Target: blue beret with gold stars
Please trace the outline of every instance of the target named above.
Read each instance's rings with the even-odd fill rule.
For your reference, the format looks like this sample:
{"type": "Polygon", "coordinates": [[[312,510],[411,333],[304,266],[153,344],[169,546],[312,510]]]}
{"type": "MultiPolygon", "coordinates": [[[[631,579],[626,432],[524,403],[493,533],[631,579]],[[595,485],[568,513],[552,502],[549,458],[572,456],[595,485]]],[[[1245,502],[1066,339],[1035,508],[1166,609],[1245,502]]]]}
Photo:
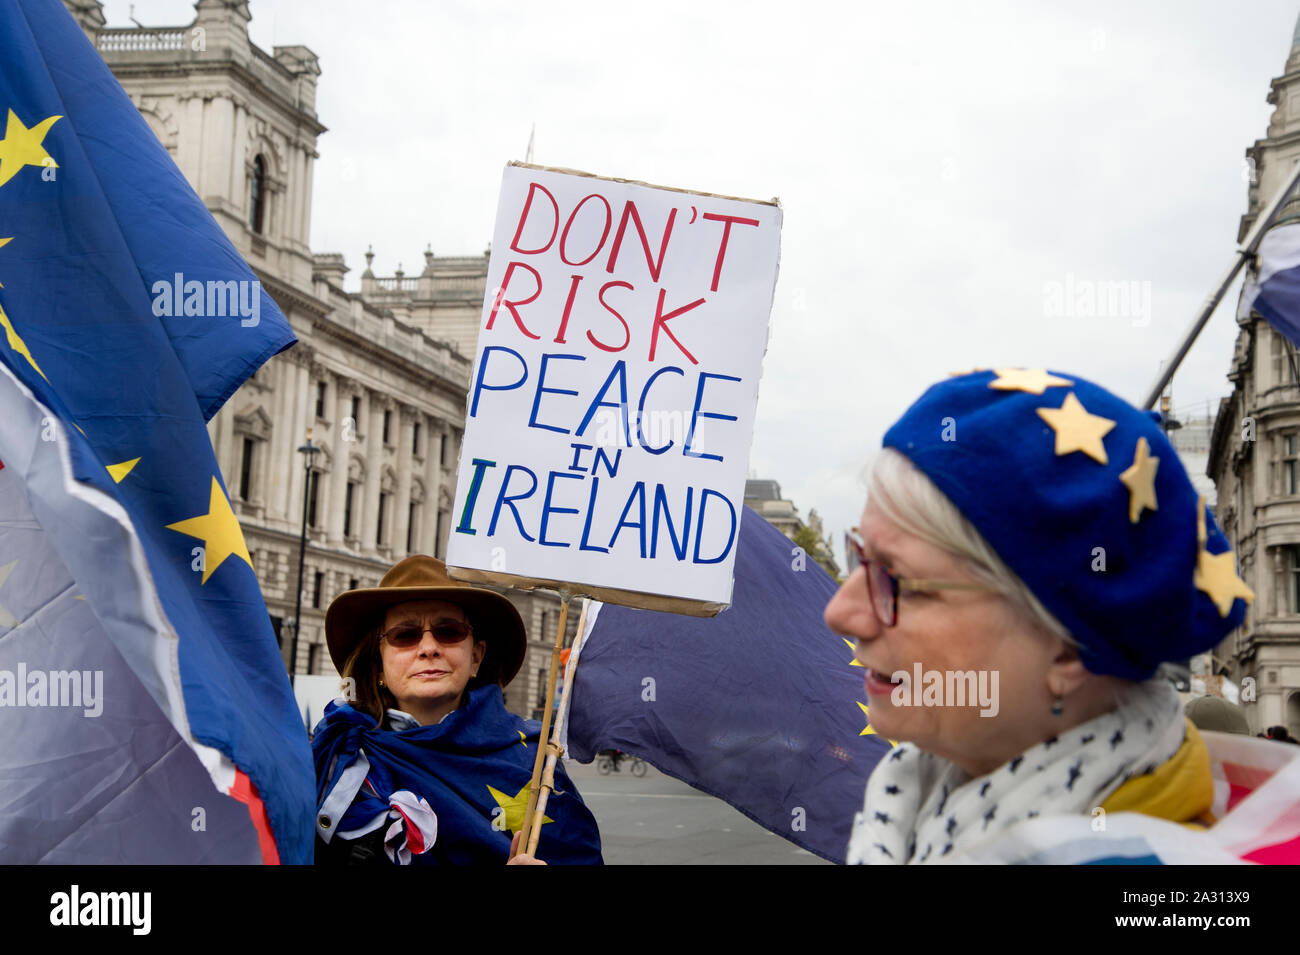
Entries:
{"type": "Polygon", "coordinates": [[[883,444],[902,453],[942,491],[1080,645],[1080,659],[1091,672],[1138,680],[1150,678],[1160,663],[1178,661],[1212,648],[1242,622],[1253,593],[1237,575],[1233,552],[1152,413],[1143,412],[1094,383],[1065,373],[1007,368],[958,375],[929,388],[886,433],[883,444]]]}

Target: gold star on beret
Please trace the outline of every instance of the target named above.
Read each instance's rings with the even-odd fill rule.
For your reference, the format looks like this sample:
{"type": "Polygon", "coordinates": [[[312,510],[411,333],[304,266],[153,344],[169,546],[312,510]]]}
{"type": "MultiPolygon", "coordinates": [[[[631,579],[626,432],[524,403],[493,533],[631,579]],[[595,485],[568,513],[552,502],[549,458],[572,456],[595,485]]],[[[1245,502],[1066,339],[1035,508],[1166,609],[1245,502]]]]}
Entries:
{"type": "Polygon", "coordinates": [[[1154,511],[1158,509],[1154,483],[1160,458],[1149,455],[1149,445],[1145,437],[1139,437],[1132,466],[1122,472],[1119,477],[1130,491],[1129,514],[1131,523],[1137,523],[1144,507],[1154,511]]]}
{"type": "Polygon", "coordinates": [[[989,388],[997,390],[1022,391],[1041,395],[1047,387],[1072,385],[1073,381],[1052,375],[1041,369],[998,368],[993,370],[999,377],[989,383],[989,388]]]}
{"type": "Polygon", "coordinates": [[[1108,460],[1103,441],[1104,436],[1115,427],[1115,421],[1088,413],[1074,393],[1070,391],[1060,409],[1040,408],[1036,412],[1056,431],[1055,454],[1059,456],[1077,451],[1081,451],[1104,466],[1108,460]]]}
{"type": "Polygon", "coordinates": [[[1222,618],[1230,613],[1234,600],[1239,597],[1248,603],[1253,601],[1254,593],[1236,573],[1235,553],[1229,550],[1217,555],[1209,553],[1205,548],[1207,537],[1205,515],[1205,497],[1201,496],[1197,502],[1198,548],[1197,565],[1194,572],[1194,586],[1208,595],[1214,603],[1222,618]]]}

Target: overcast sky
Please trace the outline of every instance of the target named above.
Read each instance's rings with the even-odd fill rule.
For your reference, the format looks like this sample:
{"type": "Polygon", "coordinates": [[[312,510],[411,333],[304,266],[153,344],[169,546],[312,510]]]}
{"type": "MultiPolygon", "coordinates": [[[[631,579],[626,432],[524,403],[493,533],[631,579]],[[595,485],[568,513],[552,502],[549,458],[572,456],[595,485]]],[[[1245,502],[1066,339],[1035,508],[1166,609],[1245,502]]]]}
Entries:
{"type": "MultiPolygon", "coordinates": [[[[782,200],[782,256],[751,456],[751,473],[776,480],[803,515],[817,508],[843,562],[840,531],[856,523],[865,496],[860,477],[890,423],[929,385],[953,371],[1004,365],[1044,366],[1082,375],[1138,402],[1231,256],[1246,198],[1243,150],[1267,131],[1269,80],[1283,72],[1300,0],[1120,2],[732,2],[661,0],[652,5],[571,0],[562,5],[484,0],[250,0],[252,39],[261,46],[305,44],[321,58],[317,111],[324,125],[314,179],[311,248],[345,253],[355,290],[367,243],[376,249],[375,272],[418,274],[427,243],[440,255],[480,254],[490,240],[503,164],[522,158],[535,122],[535,162],[708,192],[782,200]],[[1052,313],[1051,291],[1086,282],[1136,282],[1128,314],[1085,317],[1052,313]]],[[[1186,415],[1228,393],[1227,371],[1236,330],[1234,289],[1174,380],[1174,408],[1186,415]]],[[[135,0],[135,17],[148,26],[191,22],[188,0],[135,0]]],[[[129,26],[127,1],[109,0],[109,26],[129,26]]]]}

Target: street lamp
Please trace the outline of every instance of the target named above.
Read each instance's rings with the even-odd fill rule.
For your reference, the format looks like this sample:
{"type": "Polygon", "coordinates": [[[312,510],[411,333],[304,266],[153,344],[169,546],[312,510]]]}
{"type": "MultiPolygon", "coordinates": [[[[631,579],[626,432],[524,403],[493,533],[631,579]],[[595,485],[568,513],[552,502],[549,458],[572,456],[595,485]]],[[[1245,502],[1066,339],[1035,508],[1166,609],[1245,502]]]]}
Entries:
{"type": "Polygon", "coordinates": [[[311,467],[315,456],[320,449],[311,442],[311,429],[307,429],[306,443],[296,450],[304,456],[305,478],[302,524],[301,529],[295,619],[291,648],[290,673],[291,686],[295,684],[298,641],[301,625],[301,608],[307,532],[308,505],[310,498],[312,475],[311,467]]]}

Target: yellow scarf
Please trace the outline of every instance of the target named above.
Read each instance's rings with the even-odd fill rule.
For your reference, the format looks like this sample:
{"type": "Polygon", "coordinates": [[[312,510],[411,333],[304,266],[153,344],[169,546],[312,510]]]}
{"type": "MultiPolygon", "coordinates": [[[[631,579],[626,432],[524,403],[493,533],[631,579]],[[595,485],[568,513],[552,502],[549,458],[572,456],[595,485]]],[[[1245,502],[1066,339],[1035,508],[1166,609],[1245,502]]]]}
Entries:
{"type": "Polygon", "coordinates": [[[1214,799],[1214,789],[1208,748],[1194,725],[1188,719],[1184,742],[1171,759],[1148,774],[1133,778],[1124,783],[1100,805],[1106,813],[1135,812],[1173,821],[1199,829],[1214,823],[1209,811],[1214,799]]]}

